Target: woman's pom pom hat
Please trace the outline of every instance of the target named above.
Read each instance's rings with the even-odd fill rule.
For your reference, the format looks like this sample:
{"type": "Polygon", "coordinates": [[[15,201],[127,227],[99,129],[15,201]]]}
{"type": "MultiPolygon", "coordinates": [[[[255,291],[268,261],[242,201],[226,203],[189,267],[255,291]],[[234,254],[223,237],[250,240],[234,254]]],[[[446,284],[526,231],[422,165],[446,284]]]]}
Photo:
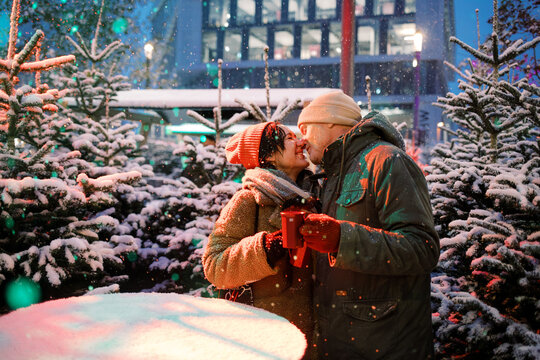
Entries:
{"type": "Polygon", "coordinates": [[[259,166],[259,149],[262,136],[265,129],[272,122],[263,123],[252,125],[230,138],[225,146],[227,160],[233,164],[242,164],[247,169],[251,169],[259,166]]]}

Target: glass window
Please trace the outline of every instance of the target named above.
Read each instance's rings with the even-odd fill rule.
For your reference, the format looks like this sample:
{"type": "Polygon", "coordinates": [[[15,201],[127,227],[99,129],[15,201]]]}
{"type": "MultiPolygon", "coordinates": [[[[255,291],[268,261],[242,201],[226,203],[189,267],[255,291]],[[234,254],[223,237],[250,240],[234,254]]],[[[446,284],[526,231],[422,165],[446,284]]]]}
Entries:
{"type": "Polygon", "coordinates": [[[361,16],[365,15],[365,12],[366,0],[356,0],[355,5],[355,15],[357,16],[361,16]]]}
{"type": "Polygon", "coordinates": [[[277,27],[275,31],[274,50],[274,59],[278,60],[283,59],[287,59],[292,58],[292,56],[294,41],[293,29],[292,26],[277,27]]]}
{"type": "Polygon", "coordinates": [[[262,7],[262,21],[264,24],[268,23],[279,22],[281,19],[281,0],[263,0],[262,7]]]}
{"type": "Polygon", "coordinates": [[[405,6],[404,13],[415,13],[416,11],[416,0],[405,0],[405,6]]]}
{"type": "Polygon", "coordinates": [[[241,31],[237,30],[229,30],[225,32],[224,44],[223,61],[241,61],[241,50],[242,38],[241,31]]]}
{"type": "Polygon", "coordinates": [[[294,21],[300,21],[307,20],[308,18],[308,0],[290,0],[289,3],[289,7],[288,12],[289,16],[289,20],[294,21]]]}
{"type": "Polygon", "coordinates": [[[393,15],[394,13],[395,0],[374,0],[373,4],[374,8],[374,15],[393,15]]]}
{"type": "Polygon", "coordinates": [[[341,56],[341,26],[342,26],[340,22],[333,22],[330,24],[329,37],[329,56],[332,57],[337,57],[341,56]]]}
{"type": "Polygon", "coordinates": [[[336,18],[336,0],[316,0],[316,17],[317,19],[321,19],[336,18]]]}
{"type": "Polygon", "coordinates": [[[255,10],[256,6],[255,4],[255,0],[243,0],[237,2],[237,13],[236,20],[237,24],[253,24],[255,20],[255,10]]]}
{"type": "Polygon", "coordinates": [[[209,18],[208,22],[209,26],[222,27],[220,26],[226,27],[229,25],[228,22],[230,18],[230,0],[208,0],[209,18]]]}
{"type": "Polygon", "coordinates": [[[413,23],[389,23],[388,36],[387,55],[410,54],[414,53],[414,48],[413,37],[416,31],[416,25],[413,23]]]}
{"type": "Polygon", "coordinates": [[[215,61],[217,57],[217,35],[215,31],[204,31],[202,35],[202,61],[206,63],[215,61]]]}
{"type": "Polygon", "coordinates": [[[362,22],[358,25],[357,30],[356,40],[357,46],[357,54],[362,55],[378,55],[378,30],[377,23],[373,22],[362,22]]]}
{"type": "Polygon", "coordinates": [[[301,49],[300,59],[305,59],[316,58],[320,57],[321,49],[321,40],[322,34],[321,30],[320,25],[316,24],[311,24],[302,26],[301,49]]]}
{"type": "Polygon", "coordinates": [[[264,60],[264,48],[266,45],[267,32],[266,27],[252,27],[249,32],[248,51],[248,56],[249,60],[264,60]]]}

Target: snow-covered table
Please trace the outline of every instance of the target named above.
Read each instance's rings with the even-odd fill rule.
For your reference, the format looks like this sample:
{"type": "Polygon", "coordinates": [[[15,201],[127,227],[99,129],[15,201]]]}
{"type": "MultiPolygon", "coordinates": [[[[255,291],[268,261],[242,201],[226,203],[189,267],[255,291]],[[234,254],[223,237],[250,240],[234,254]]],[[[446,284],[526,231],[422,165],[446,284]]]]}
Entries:
{"type": "Polygon", "coordinates": [[[133,294],[115,294],[75,297],[46,302],[17,310],[0,317],[0,356],[3,360],[20,359],[105,359],[112,360],[129,359],[133,360],[186,359],[301,359],[307,345],[305,337],[296,327],[283,318],[263,310],[219,299],[210,299],[177,294],[137,293],[133,294]]]}

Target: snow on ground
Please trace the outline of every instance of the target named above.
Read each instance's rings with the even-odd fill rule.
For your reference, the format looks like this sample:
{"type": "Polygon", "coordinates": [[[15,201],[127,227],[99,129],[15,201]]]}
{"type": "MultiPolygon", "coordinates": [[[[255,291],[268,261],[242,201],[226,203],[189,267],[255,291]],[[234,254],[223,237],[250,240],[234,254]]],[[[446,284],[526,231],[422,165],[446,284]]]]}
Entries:
{"type": "Polygon", "coordinates": [[[75,297],[46,302],[14,311],[0,318],[0,353],[3,360],[26,359],[102,359],[111,360],[130,359],[135,360],[190,359],[298,359],[302,357],[307,345],[305,337],[300,330],[283,318],[264,310],[220,299],[210,299],[170,293],[135,293],[131,294],[112,294],[75,297]]]}

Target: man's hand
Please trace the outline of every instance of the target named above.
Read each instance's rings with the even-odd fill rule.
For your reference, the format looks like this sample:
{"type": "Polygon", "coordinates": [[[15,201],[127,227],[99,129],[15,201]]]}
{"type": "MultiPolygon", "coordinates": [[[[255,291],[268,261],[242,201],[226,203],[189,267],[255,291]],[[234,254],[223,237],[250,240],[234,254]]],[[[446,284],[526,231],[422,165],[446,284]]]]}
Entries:
{"type": "Polygon", "coordinates": [[[304,223],[299,230],[308,247],[322,253],[329,253],[338,251],[340,236],[340,222],[337,220],[325,214],[310,214],[305,217],[304,223]]]}

